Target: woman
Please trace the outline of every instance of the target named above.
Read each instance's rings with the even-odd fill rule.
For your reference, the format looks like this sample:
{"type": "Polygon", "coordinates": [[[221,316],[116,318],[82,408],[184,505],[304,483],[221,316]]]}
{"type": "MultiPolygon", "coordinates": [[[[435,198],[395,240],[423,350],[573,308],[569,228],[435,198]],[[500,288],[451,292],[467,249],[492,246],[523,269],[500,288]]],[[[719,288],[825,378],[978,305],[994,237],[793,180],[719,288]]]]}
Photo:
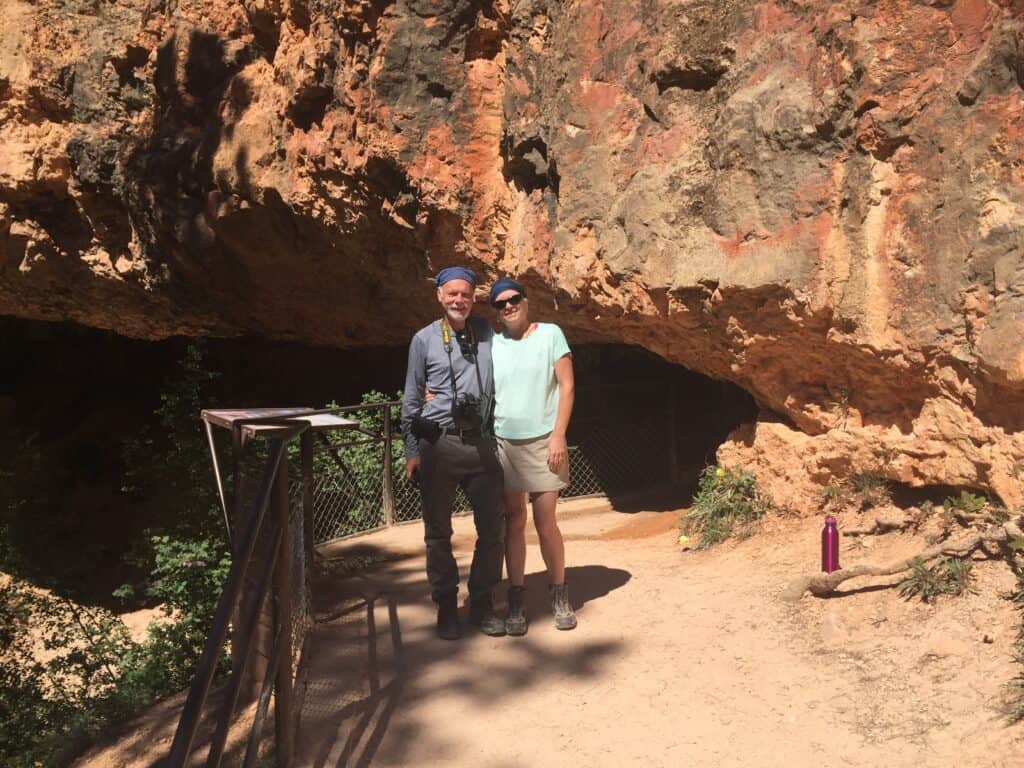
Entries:
{"type": "Polygon", "coordinates": [[[578,624],[566,590],[564,542],[555,517],[558,492],[569,484],[566,433],[574,401],[574,380],[571,354],[561,329],[555,324],[530,322],[526,292],[517,281],[506,278],[496,281],[489,296],[505,331],[493,338],[492,349],[495,389],[494,430],[503,471],[507,522],[506,539],[506,562],[510,584],[505,632],[516,637],[528,631],[524,603],[526,499],[528,493],[532,503],[534,524],[550,579],[550,597],[557,629],[570,630],[578,624]]]}

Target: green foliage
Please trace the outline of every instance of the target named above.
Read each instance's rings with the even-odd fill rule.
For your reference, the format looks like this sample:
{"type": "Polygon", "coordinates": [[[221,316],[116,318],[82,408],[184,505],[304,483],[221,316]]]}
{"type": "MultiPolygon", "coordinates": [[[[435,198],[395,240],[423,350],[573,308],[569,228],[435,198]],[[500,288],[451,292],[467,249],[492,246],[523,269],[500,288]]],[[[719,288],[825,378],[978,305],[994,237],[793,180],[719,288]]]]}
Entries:
{"type": "Polygon", "coordinates": [[[829,402],[829,408],[835,419],[834,428],[845,429],[851,408],[851,398],[852,392],[847,388],[840,388],[829,402]]]}
{"type": "Polygon", "coordinates": [[[131,655],[134,646],[123,623],[107,611],[83,606],[12,581],[0,588],[0,621],[5,629],[0,637],[0,764],[15,767],[65,763],[84,739],[96,733],[104,722],[125,717],[137,705],[130,691],[120,687],[123,659],[131,655]]]}
{"type": "MultiPolygon", "coordinates": [[[[157,600],[169,622],[150,625],[146,640],[126,666],[133,682],[149,692],[151,698],[158,698],[180,690],[188,684],[211,626],[218,600],[231,565],[230,554],[223,538],[175,538],[164,535],[151,538],[155,561],[155,567],[146,591],[149,598],[157,600]]],[[[226,669],[226,653],[221,658],[222,668],[226,669]]]]}
{"type": "Polygon", "coordinates": [[[708,548],[732,536],[745,536],[751,533],[755,524],[771,506],[771,502],[761,490],[753,474],[738,468],[734,469],[710,464],[703,471],[699,480],[697,493],[694,497],[692,509],[681,518],[680,527],[687,533],[695,532],[701,535],[699,548],[708,548]]]}
{"type": "Polygon", "coordinates": [[[161,394],[161,403],[155,412],[159,425],[158,430],[149,430],[140,439],[127,444],[124,453],[126,472],[122,490],[134,497],[139,505],[145,505],[154,519],[164,521],[162,528],[189,536],[199,534],[223,534],[215,487],[210,481],[210,461],[208,445],[198,418],[203,403],[202,389],[218,377],[218,373],[205,370],[204,347],[200,341],[188,346],[181,361],[178,376],[167,382],[161,394]]]}
{"type": "Polygon", "coordinates": [[[879,475],[873,473],[863,472],[852,475],[849,480],[849,484],[853,492],[859,496],[861,510],[881,506],[891,501],[891,489],[887,480],[879,475]]]}
{"type": "Polygon", "coordinates": [[[160,427],[125,447],[127,470],[123,491],[164,524],[148,533],[131,557],[144,577],[139,583],[122,585],[114,594],[130,605],[143,601],[159,603],[166,619],[151,625],[143,642],[133,642],[123,622],[111,613],[11,582],[0,591],[0,723],[0,764],[18,767],[65,764],[89,737],[150,703],[187,686],[201,652],[230,563],[216,496],[210,481],[208,449],[198,420],[202,387],[215,376],[204,370],[202,346],[196,343],[187,349],[179,376],[167,383],[156,413],[160,427]]]}
{"type": "Polygon", "coordinates": [[[873,449],[872,453],[881,463],[882,467],[887,467],[890,465],[899,457],[900,453],[897,449],[889,446],[878,446],[873,449]]]}
{"type": "Polygon", "coordinates": [[[844,494],[841,485],[831,484],[824,487],[821,492],[822,502],[823,507],[827,508],[841,505],[844,494]]]}
{"type": "Polygon", "coordinates": [[[969,514],[976,514],[981,512],[985,507],[987,500],[984,496],[974,495],[966,491],[961,491],[959,497],[948,497],[944,500],[943,505],[947,510],[969,514]]]}
{"type": "MultiPolygon", "coordinates": [[[[1021,616],[1021,623],[1015,643],[1012,657],[1018,666],[1018,672],[1007,685],[1009,696],[1007,712],[1010,723],[1016,723],[1024,721],[1024,571],[1015,560],[1012,564],[1015,570],[1017,581],[1016,588],[1011,595],[1011,599],[1021,616]]],[[[1014,552],[1021,552],[1019,548],[1014,552]]]]}
{"type": "MultiPolygon", "coordinates": [[[[326,534],[327,539],[384,524],[382,509],[384,444],[360,434],[342,433],[333,438],[330,446],[319,444],[314,454],[314,473],[318,483],[318,504],[334,512],[334,529],[326,534]]],[[[378,391],[369,391],[362,396],[359,409],[344,413],[344,417],[358,422],[362,430],[382,436],[384,428],[384,403],[401,399],[401,391],[390,397],[378,391]]],[[[409,500],[404,497],[417,491],[403,481],[405,460],[399,433],[399,406],[390,406],[392,431],[395,436],[391,459],[392,482],[398,508],[403,508],[409,500]]],[[[338,404],[331,402],[325,408],[336,408],[338,404]]]]}
{"type": "Polygon", "coordinates": [[[975,591],[973,585],[974,577],[972,572],[973,563],[969,560],[952,557],[940,559],[934,566],[928,567],[918,558],[912,564],[910,575],[899,583],[900,595],[907,599],[918,598],[927,603],[940,595],[960,595],[975,591]]]}

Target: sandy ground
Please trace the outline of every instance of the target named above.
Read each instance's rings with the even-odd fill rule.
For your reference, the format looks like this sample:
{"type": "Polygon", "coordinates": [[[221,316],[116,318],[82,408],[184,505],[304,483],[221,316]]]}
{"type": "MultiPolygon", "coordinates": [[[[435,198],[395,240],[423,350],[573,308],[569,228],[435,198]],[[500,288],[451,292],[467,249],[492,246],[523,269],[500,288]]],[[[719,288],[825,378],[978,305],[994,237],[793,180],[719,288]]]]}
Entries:
{"type": "MultiPolygon", "coordinates": [[[[1013,580],[1002,563],[977,564],[979,593],[930,605],[904,602],[884,581],[862,581],[827,601],[806,596],[799,604],[783,604],[777,593],[795,576],[818,562],[819,523],[815,520],[777,520],[754,538],[702,552],[681,552],[676,545],[678,512],[617,513],[600,501],[567,504],[560,512],[570,566],[568,577],[581,624],[572,633],[555,631],[545,604],[546,578],[535,540],[531,542],[528,564],[530,631],[525,638],[491,638],[471,633],[456,643],[435,639],[418,526],[403,526],[333,546],[328,558],[357,554],[389,559],[365,576],[317,584],[320,619],[312,637],[310,685],[304,699],[297,765],[305,766],[602,766],[956,766],[1004,768],[1024,766],[1024,726],[1007,726],[1001,708],[1007,683],[1016,672],[1010,657],[1017,617],[1005,598],[1013,580]]],[[[169,741],[166,716],[159,727],[137,726],[131,739],[149,744],[148,757],[128,760],[116,744],[88,755],[81,765],[149,764],[169,741]]],[[[844,561],[886,560],[924,548],[922,540],[892,533],[872,540],[868,548],[844,539],[844,561]]],[[[456,545],[464,579],[473,542],[471,519],[456,521],[456,545]]]]}

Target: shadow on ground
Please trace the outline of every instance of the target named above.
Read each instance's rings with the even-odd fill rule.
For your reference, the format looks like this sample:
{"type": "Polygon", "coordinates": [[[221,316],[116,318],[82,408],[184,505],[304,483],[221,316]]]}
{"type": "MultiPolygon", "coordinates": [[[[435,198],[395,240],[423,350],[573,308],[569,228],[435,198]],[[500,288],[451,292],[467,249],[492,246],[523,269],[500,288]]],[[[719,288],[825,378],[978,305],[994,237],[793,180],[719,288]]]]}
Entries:
{"type": "MultiPolygon", "coordinates": [[[[318,768],[371,765],[387,738],[386,764],[402,764],[419,760],[435,749],[439,758],[447,751],[430,730],[426,711],[457,712],[459,706],[478,708],[495,707],[499,716],[503,698],[551,683],[555,678],[582,680],[599,676],[607,660],[622,649],[622,642],[595,642],[551,631],[541,625],[551,621],[546,571],[527,575],[527,608],[535,627],[525,638],[486,638],[469,627],[461,641],[447,642],[434,637],[434,613],[421,563],[402,558],[371,575],[361,575],[333,585],[324,584],[316,599],[321,622],[311,631],[309,683],[303,699],[297,764],[318,768]]],[[[573,606],[578,610],[627,583],[632,575],[625,570],[598,565],[585,565],[567,568],[573,606]]],[[[504,600],[504,588],[498,589],[498,598],[504,600]]]]}

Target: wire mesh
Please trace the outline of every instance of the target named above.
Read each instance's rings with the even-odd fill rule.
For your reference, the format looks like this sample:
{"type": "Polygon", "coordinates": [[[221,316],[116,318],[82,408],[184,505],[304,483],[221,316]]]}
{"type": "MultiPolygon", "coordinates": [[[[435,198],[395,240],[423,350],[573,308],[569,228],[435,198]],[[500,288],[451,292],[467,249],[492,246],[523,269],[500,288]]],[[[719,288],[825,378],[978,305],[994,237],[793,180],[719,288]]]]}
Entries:
{"type": "MultiPolygon", "coordinates": [[[[292,672],[296,673],[301,647],[306,633],[313,623],[310,581],[312,563],[308,562],[308,551],[304,521],[301,467],[295,439],[283,459],[287,464],[288,490],[289,502],[287,540],[291,573],[292,672]]],[[[240,478],[241,510],[244,515],[250,514],[257,496],[268,453],[266,439],[251,440],[246,446],[239,463],[240,478]]],[[[254,592],[256,575],[262,572],[262,566],[272,555],[270,550],[272,534],[276,527],[272,497],[260,535],[257,540],[250,566],[247,570],[245,592],[254,592]]],[[[234,528],[236,535],[240,535],[240,521],[235,521],[234,528]]],[[[269,612],[265,621],[269,627],[269,612]]],[[[264,610],[271,611],[269,603],[264,610]]]]}
{"type": "MultiPolygon", "coordinates": [[[[314,463],[314,544],[320,544],[383,527],[388,524],[418,520],[422,516],[419,490],[405,479],[403,443],[398,429],[400,402],[370,404],[346,409],[345,416],[358,422],[360,430],[358,439],[347,439],[345,433],[331,437],[319,434],[314,463]],[[390,441],[391,519],[386,514],[385,459],[390,441]],[[385,421],[383,409],[390,409],[390,419],[385,421]]],[[[574,425],[574,444],[569,446],[570,484],[559,494],[562,499],[624,493],[666,481],[665,426],[653,421],[628,425],[599,423],[574,425]]],[[[459,488],[453,506],[454,515],[471,512],[469,501],[459,488]]]]}

